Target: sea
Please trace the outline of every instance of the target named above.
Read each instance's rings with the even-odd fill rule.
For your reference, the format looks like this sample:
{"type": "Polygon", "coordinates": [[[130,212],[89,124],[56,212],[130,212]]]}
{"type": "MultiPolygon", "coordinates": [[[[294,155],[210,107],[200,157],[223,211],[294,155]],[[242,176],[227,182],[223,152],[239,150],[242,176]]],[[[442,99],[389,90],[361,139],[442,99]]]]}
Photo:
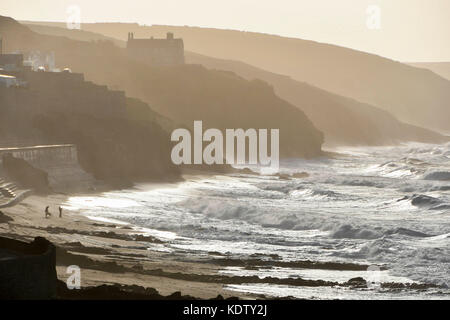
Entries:
{"type": "Polygon", "coordinates": [[[257,276],[261,278],[326,280],[343,283],[353,278],[362,277],[370,283],[365,289],[346,286],[295,286],[273,283],[247,283],[224,285],[225,289],[236,292],[259,294],[274,297],[289,297],[311,299],[450,299],[450,143],[441,145],[427,144],[408,144],[386,147],[352,147],[333,149],[334,155],[313,160],[289,159],[280,161],[280,175],[240,174],[186,177],[184,182],[165,184],[140,184],[130,189],[68,198],[65,208],[78,210],[91,219],[126,224],[136,230],[163,240],[163,245],[148,244],[148,250],[158,251],[169,259],[189,261],[207,261],[211,258],[241,260],[259,259],[267,263],[259,267],[249,268],[237,265],[225,266],[218,272],[230,276],[257,276]],[[367,270],[331,270],[316,268],[303,268],[287,263],[297,261],[330,262],[368,265],[367,270]],[[381,283],[431,284],[436,286],[426,289],[391,289],[384,287],[381,283]],[[307,176],[297,175],[306,172],[307,176]]]}

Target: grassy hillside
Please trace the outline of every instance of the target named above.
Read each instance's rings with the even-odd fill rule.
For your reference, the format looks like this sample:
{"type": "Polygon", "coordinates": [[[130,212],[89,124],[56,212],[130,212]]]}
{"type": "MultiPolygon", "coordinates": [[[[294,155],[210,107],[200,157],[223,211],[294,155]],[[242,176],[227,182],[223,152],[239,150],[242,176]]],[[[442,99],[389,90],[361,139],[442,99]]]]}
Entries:
{"type": "Polygon", "coordinates": [[[176,36],[184,38],[186,50],[213,57],[241,61],[269,71],[290,76],[295,80],[304,81],[328,91],[379,107],[390,112],[403,121],[432,129],[450,131],[450,110],[448,106],[450,99],[450,82],[427,70],[417,68],[378,56],[337,46],[298,39],[248,32],[191,27],[161,26],[140,26],[136,24],[114,23],[82,24],[83,30],[99,33],[109,37],[125,40],[128,32],[135,32],[135,37],[164,36],[167,31],[174,32],[176,36]]]}
{"type": "Polygon", "coordinates": [[[330,145],[374,145],[393,144],[407,141],[430,142],[439,142],[448,141],[448,137],[444,137],[430,130],[400,122],[388,112],[370,105],[359,102],[355,100],[334,94],[302,82],[297,81],[289,77],[269,72],[241,62],[214,58],[188,52],[185,59],[189,63],[198,63],[210,68],[232,71],[247,79],[262,79],[273,86],[277,95],[300,108],[325,135],[325,144],[330,145]]]}
{"type": "MultiPolygon", "coordinates": [[[[408,141],[433,142],[441,142],[447,139],[431,131],[403,123],[387,112],[375,107],[341,96],[333,94],[303,82],[297,81],[290,77],[270,72],[264,70],[239,61],[220,59],[210,57],[191,52],[186,52],[186,63],[200,64],[212,69],[231,71],[248,80],[261,79],[273,86],[277,95],[303,110],[317,128],[324,133],[326,145],[376,145],[391,144],[408,141]]],[[[27,24],[33,31],[53,35],[62,35],[74,39],[83,39],[87,41],[109,39],[102,35],[81,30],[69,30],[64,28],[27,24]]],[[[119,46],[125,47],[125,41],[115,40],[119,46]]],[[[177,117],[176,113],[173,117],[177,117]]]]}

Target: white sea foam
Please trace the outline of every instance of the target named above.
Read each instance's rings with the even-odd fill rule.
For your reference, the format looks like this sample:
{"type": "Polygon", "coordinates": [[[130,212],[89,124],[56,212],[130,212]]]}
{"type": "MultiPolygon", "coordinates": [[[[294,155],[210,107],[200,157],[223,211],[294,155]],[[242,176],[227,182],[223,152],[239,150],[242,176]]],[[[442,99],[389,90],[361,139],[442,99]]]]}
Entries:
{"type": "MultiPolygon", "coordinates": [[[[446,177],[450,169],[450,144],[442,145],[411,144],[399,147],[353,148],[346,151],[346,156],[329,159],[306,160],[290,159],[281,162],[280,172],[287,175],[298,172],[306,172],[310,175],[304,178],[282,179],[272,176],[240,175],[192,178],[182,183],[154,186],[139,186],[135,189],[103,194],[97,197],[72,197],[66,206],[79,209],[87,215],[109,222],[121,221],[129,224],[138,230],[168,240],[167,249],[183,258],[209,257],[213,254],[242,259],[258,257],[280,261],[312,260],[383,265],[387,267],[386,277],[401,277],[402,281],[417,281],[445,286],[450,284],[450,186],[446,177]]],[[[262,292],[283,296],[312,297],[327,298],[331,289],[301,289],[272,285],[241,285],[228,287],[235,290],[262,292]]],[[[340,288],[335,297],[403,298],[402,294],[390,292],[355,291],[340,288]]],[[[419,298],[441,298],[440,293],[426,292],[404,293],[419,298]]],[[[337,273],[317,270],[316,275],[330,280],[339,278],[337,273]]],[[[276,272],[281,277],[279,269],[267,268],[266,275],[276,272]]]]}

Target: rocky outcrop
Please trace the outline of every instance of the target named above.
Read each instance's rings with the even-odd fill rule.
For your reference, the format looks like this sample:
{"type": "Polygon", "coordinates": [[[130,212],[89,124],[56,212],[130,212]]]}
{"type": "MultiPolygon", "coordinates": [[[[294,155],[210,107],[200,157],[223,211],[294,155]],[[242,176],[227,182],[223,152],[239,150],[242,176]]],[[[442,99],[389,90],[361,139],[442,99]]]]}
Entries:
{"type": "Polygon", "coordinates": [[[47,240],[41,237],[35,238],[33,242],[27,243],[7,238],[0,237],[0,299],[50,299],[56,297],[56,285],[57,277],[55,265],[56,261],[55,247],[47,240]]]}

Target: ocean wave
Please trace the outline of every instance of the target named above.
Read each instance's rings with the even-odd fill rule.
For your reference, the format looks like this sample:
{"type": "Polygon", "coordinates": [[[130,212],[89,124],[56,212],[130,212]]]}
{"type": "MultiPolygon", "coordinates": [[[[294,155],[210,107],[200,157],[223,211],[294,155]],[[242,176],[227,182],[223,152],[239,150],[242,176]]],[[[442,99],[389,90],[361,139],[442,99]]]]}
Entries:
{"type": "Polygon", "coordinates": [[[339,239],[349,238],[350,239],[376,239],[380,237],[382,235],[378,232],[373,230],[367,229],[356,228],[353,226],[349,224],[338,225],[335,229],[332,230],[330,234],[332,238],[339,239]]]}
{"type": "Polygon", "coordinates": [[[351,198],[353,199],[354,197],[334,191],[330,190],[315,189],[305,188],[306,189],[301,188],[297,188],[297,189],[290,192],[291,197],[296,198],[300,198],[312,200],[323,200],[328,199],[336,201],[337,200],[348,200],[351,198]]]}
{"type": "Polygon", "coordinates": [[[365,187],[383,188],[386,187],[387,183],[378,179],[363,177],[349,177],[347,178],[342,180],[339,184],[348,186],[365,187]]]}
{"type": "Polygon", "coordinates": [[[417,237],[422,238],[433,237],[433,235],[430,235],[422,232],[416,231],[409,229],[400,227],[398,228],[392,229],[385,232],[384,235],[405,235],[411,237],[417,237]]]}
{"type": "Polygon", "coordinates": [[[422,194],[414,194],[411,196],[406,196],[402,198],[397,200],[397,202],[404,201],[410,201],[410,203],[414,206],[418,208],[433,210],[444,210],[450,208],[450,204],[446,203],[442,200],[438,198],[422,194]]]}
{"type": "Polygon", "coordinates": [[[330,237],[337,239],[362,239],[373,240],[382,238],[388,236],[399,235],[411,237],[424,238],[430,238],[435,236],[429,234],[414,230],[400,227],[391,229],[384,231],[380,229],[372,229],[366,226],[362,227],[356,227],[352,225],[348,224],[343,224],[333,228],[330,232],[330,237]]]}

